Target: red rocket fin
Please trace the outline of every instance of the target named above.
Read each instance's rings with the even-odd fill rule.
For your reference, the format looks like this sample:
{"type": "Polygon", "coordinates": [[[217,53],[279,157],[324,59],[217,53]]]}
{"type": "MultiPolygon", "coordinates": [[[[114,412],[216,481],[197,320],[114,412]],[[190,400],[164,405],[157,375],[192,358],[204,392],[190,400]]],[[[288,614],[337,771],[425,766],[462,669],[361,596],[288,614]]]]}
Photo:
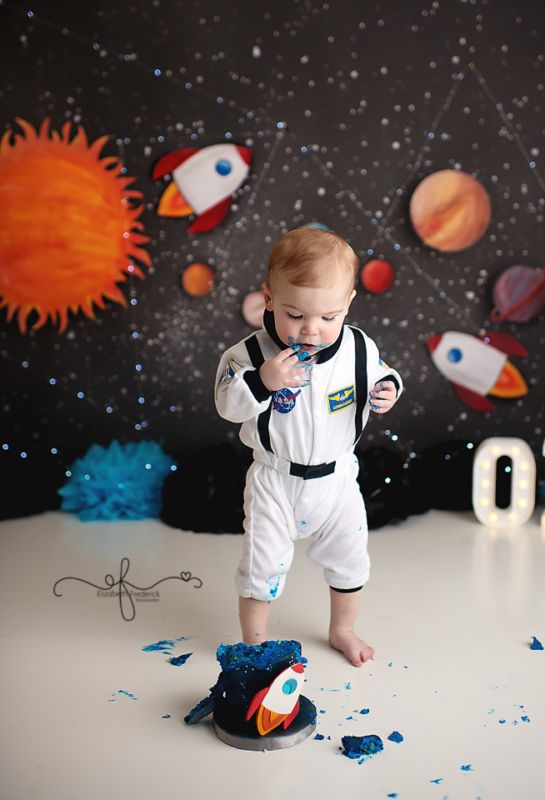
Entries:
{"type": "Polygon", "coordinates": [[[454,384],[455,389],[461,402],[473,409],[479,411],[492,411],[495,407],[485,396],[478,394],[458,384],[454,384]]]}
{"type": "Polygon", "coordinates": [[[231,202],[231,197],[229,196],[200,215],[197,219],[187,230],[188,233],[202,233],[210,230],[220,224],[227,214],[230,208],[231,202]]]}
{"type": "Polygon", "coordinates": [[[159,159],[154,166],[152,173],[152,179],[156,180],[167,174],[171,173],[181,164],[191,156],[198,152],[199,148],[181,148],[168,153],[159,159]]]}
{"type": "Polygon", "coordinates": [[[246,720],[248,721],[260,706],[270,687],[265,687],[265,688],[257,692],[252,699],[248,708],[246,715],[246,720]]]}
{"type": "Polygon", "coordinates": [[[485,344],[489,344],[507,355],[524,357],[528,355],[528,352],[522,344],[510,334],[502,332],[495,332],[491,331],[480,337],[485,344]]]}
{"type": "Polygon", "coordinates": [[[299,712],[300,706],[299,699],[298,699],[295,706],[291,712],[286,718],[282,724],[284,730],[288,728],[288,727],[295,718],[299,712]]]}

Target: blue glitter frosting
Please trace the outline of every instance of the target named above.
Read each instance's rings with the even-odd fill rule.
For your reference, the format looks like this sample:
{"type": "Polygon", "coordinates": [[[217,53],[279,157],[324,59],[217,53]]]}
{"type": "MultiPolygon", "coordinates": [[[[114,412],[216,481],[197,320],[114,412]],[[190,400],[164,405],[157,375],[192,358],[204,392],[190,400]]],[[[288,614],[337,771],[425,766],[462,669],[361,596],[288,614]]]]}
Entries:
{"type": "Polygon", "coordinates": [[[217,650],[216,657],[223,670],[227,670],[247,666],[256,669],[265,670],[284,660],[289,660],[293,663],[301,662],[306,664],[308,660],[301,656],[301,644],[293,640],[270,640],[259,644],[251,644],[239,643],[232,645],[220,645],[217,650]]]}

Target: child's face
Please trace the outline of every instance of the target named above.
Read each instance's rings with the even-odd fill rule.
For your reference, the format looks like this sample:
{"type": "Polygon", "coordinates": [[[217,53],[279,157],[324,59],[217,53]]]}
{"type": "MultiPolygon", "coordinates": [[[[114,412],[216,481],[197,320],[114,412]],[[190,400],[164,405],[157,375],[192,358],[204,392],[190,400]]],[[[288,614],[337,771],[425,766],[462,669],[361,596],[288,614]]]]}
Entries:
{"type": "Polygon", "coordinates": [[[277,335],[285,345],[299,344],[303,350],[313,353],[334,343],[339,335],[350,304],[356,293],[344,275],[333,285],[326,287],[303,287],[291,285],[282,275],[275,275],[270,284],[264,283],[262,289],[267,309],[274,312],[277,335]]]}

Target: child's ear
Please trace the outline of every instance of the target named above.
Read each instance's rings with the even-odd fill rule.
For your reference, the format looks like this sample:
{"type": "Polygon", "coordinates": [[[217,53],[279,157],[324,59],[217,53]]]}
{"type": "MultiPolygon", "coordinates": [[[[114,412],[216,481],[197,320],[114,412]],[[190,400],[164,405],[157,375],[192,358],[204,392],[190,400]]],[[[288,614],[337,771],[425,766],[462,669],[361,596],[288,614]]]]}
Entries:
{"type": "Polygon", "coordinates": [[[261,289],[265,302],[265,307],[267,310],[272,311],[272,297],[270,289],[267,283],[263,283],[261,289]]]}
{"type": "Polygon", "coordinates": [[[349,306],[356,295],[356,289],[354,288],[351,293],[350,296],[348,303],[348,307],[349,306]]]}

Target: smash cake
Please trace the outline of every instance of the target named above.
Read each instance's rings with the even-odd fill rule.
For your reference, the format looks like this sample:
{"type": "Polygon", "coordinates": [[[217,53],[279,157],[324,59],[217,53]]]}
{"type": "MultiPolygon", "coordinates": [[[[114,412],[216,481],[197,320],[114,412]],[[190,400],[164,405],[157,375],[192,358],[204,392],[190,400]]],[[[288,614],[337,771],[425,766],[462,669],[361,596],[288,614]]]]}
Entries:
{"type": "Polygon", "coordinates": [[[308,660],[302,656],[300,643],[292,640],[272,640],[257,644],[238,643],[233,645],[220,645],[215,655],[222,669],[216,683],[210,690],[209,696],[200,701],[183,719],[189,725],[195,724],[212,713],[214,730],[219,739],[232,746],[250,750],[271,750],[289,747],[304,741],[316,729],[316,709],[313,703],[300,692],[304,682],[304,668],[308,660]]]}

